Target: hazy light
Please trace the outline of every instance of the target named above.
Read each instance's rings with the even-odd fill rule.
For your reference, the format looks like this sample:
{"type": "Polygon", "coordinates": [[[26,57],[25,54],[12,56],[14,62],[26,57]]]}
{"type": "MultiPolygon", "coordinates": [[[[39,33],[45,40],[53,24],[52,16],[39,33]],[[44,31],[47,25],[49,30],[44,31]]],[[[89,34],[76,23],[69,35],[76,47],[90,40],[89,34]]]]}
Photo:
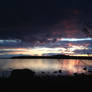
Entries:
{"type": "Polygon", "coordinates": [[[4,54],[2,55],[7,54],[14,54],[12,55],[16,54],[17,56],[17,54],[30,55],[40,55],[38,56],[45,54],[51,53],[55,54],[53,53],[60,54],[58,53],[63,54],[67,54],[71,55],[72,53],[72,55],[76,53],[75,52],[76,50],[80,50],[89,49],[85,46],[80,46],[82,45],[78,46],[80,45],[76,46],[78,45],[69,44],[69,47],[68,48],[60,47],[51,48],[47,47],[41,47],[27,48],[10,48],[4,49],[0,49],[1,52],[4,52],[0,54],[4,54]]]}
{"type": "Polygon", "coordinates": [[[0,43],[14,43],[21,42],[21,40],[16,40],[8,39],[10,40],[6,39],[8,40],[2,40],[1,38],[0,43]]]}
{"type": "Polygon", "coordinates": [[[92,38],[61,38],[60,41],[85,41],[92,40],[92,38]]]}

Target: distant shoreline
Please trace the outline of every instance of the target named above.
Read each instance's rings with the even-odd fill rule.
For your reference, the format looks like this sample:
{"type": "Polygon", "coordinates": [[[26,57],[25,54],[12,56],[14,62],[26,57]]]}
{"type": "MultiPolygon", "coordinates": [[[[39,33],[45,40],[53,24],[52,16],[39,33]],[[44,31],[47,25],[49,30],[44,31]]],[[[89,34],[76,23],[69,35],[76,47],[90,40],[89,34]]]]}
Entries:
{"type": "Polygon", "coordinates": [[[74,56],[62,55],[55,55],[51,56],[18,56],[10,58],[11,59],[85,59],[92,60],[92,57],[82,56],[74,56]]]}

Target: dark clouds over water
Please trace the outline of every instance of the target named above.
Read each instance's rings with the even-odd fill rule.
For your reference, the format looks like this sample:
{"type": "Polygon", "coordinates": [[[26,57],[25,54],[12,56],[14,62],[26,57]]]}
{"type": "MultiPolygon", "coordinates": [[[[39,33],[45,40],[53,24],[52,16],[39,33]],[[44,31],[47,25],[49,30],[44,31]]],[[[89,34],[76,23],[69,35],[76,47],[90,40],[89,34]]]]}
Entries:
{"type": "MultiPolygon", "coordinates": [[[[57,39],[64,38],[86,38],[87,35],[83,32],[83,28],[84,28],[87,22],[88,25],[90,34],[92,34],[92,22],[91,24],[92,18],[92,1],[90,0],[7,0],[2,0],[4,1],[0,1],[0,39],[3,40],[17,40],[17,42],[16,43],[6,42],[0,43],[0,47],[15,47],[13,48],[22,47],[33,47],[38,46],[53,47],[52,45],[54,44],[54,46],[58,47],[57,44],[57,39]],[[21,42],[18,42],[18,40],[21,40],[21,42]]],[[[65,46],[65,43],[63,42],[59,42],[60,46],[65,46]]],[[[87,41],[86,41],[82,43],[86,43],[85,44],[91,43],[87,41]]],[[[76,44],[79,44],[77,41],[76,44]]]]}

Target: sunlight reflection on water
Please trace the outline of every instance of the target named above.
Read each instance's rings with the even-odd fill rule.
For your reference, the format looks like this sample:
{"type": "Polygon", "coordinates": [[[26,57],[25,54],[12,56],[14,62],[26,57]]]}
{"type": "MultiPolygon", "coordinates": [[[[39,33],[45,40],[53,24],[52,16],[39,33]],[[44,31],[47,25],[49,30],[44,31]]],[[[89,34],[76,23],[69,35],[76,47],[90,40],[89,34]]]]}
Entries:
{"type": "MultiPolygon", "coordinates": [[[[58,72],[58,70],[60,74],[65,75],[73,75],[75,73],[79,73],[79,74],[81,73],[88,74],[88,70],[88,69],[92,70],[92,60],[81,60],[65,59],[0,59],[0,73],[7,71],[7,72],[11,71],[15,69],[24,69],[24,68],[33,70],[34,71],[39,74],[42,72],[53,74],[59,73],[58,72]],[[84,70],[85,66],[87,69],[87,70],[84,70]],[[60,71],[61,69],[61,73],[60,71]]],[[[6,75],[8,74],[6,73],[5,73],[6,75]]]]}

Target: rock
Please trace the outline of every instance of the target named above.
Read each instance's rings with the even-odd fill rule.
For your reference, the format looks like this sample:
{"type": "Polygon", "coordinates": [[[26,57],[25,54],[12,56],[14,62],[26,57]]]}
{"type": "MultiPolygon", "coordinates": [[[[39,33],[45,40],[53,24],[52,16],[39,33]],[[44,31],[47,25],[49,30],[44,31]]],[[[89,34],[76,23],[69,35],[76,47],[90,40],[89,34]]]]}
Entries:
{"type": "Polygon", "coordinates": [[[59,70],[59,73],[62,73],[62,70],[59,70]]]}
{"type": "Polygon", "coordinates": [[[12,79],[32,79],[34,76],[35,74],[36,73],[31,70],[27,69],[15,69],[17,70],[13,70],[10,77],[12,79]]]}

